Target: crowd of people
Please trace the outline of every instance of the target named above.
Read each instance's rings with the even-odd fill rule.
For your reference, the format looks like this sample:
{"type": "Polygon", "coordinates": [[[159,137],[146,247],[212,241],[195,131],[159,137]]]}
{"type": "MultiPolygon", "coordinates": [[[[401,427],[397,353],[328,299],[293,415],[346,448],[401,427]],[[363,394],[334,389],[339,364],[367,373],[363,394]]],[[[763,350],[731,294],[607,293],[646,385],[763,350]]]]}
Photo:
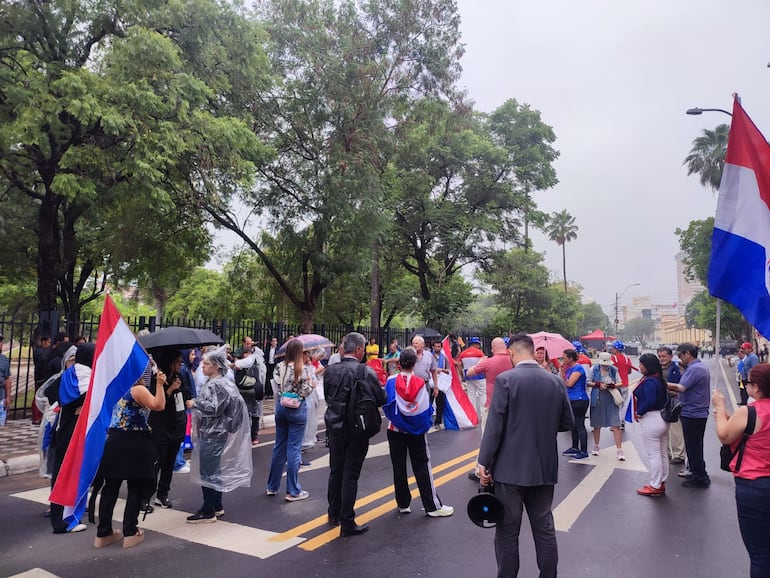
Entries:
{"type": "MultiPolygon", "coordinates": [[[[428,517],[450,517],[455,509],[440,500],[433,481],[427,433],[442,429],[443,394],[439,386],[441,374],[458,369],[465,391],[480,417],[481,442],[477,468],[468,476],[484,485],[492,484],[507,508],[496,529],[495,548],[500,575],[515,575],[518,569],[518,532],[524,508],[530,518],[541,576],[555,576],[558,556],[551,506],[558,473],[557,432],[570,431],[571,446],[561,453],[575,461],[600,455],[601,429],[610,428],[617,460],[625,460],[622,446],[624,422],[637,423],[649,464],[649,479],[636,493],[646,497],[664,497],[671,464],[681,464],[682,487],[705,490],[711,483],[703,453],[705,429],[711,406],[720,442],[731,446],[740,531],[751,560],[752,576],[768,575],[770,555],[763,531],[770,525],[770,463],[767,440],[770,418],[770,365],[759,362],[749,343],[742,344],[737,371],[742,401],[731,416],[721,391],[710,392],[710,374],[694,344],[679,344],[676,353],[666,346],[640,356],[636,368],[618,340],[593,363],[578,340],[556,357],[523,333],[490,340],[491,355],[484,355],[480,338],[471,337],[448,358],[439,340],[428,346],[423,335],[415,335],[407,348],[391,340],[381,358],[376,342],[350,332],[325,364],[326,350],[307,348],[300,339],[289,339],[280,355],[276,338],[261,351],[248,336],[233,354],[228,347],[161,351],[142,377],[116,404],[88,515],[100,514],[94,546],[100,548],[121,540],[129,548],[145,539],[137,518],[152,505],[170,508],[173,473],[190,465],[183,459],[183,441],[191,429],[193,437],[193,480],[202,487],[202,505],[186,520],[190,523],[215,522],[224,514],[223,494],[252,482],[251,448],[257,445],[263,397],[275,398],[275,439],[264,493],[276,497],[286,471],[285,501],[294,503],[310,496],[299,480],[304,451],[315,445],[322,412],[329,451],[327,524],[340,529],[340,536],[356,536],[369,530],[366,524],[357,524],[354,507],[361,470],[371,437],[350,421],[352,391],[384,411],[398,514],[411,514],[411,494],[408,486],[407,456],[416,480],[423,508],[428,517]],[[122,481],[129,486],[122,531],[112,528],[112,514],[122,481]],[[672,422],[663,412],[673,395],[681,403],[681,415],[672,422]],[[635,369],[642,375],[634,387],[629,377],[635,369]],[[592,430],[593,445],[589,453],[587,419],[592,430]],[[96,509],[96,493],[102,496],[96,509]]],[[[93,344],[62,341],[53,346],[36,375],[44,470],[55,482],[85,396],[93,355],[93,344]]],[[[69,528],[62,518],[62,507],[52,504],[50,515],[53,532],[82,531],[84,523],[69,528]]]]}

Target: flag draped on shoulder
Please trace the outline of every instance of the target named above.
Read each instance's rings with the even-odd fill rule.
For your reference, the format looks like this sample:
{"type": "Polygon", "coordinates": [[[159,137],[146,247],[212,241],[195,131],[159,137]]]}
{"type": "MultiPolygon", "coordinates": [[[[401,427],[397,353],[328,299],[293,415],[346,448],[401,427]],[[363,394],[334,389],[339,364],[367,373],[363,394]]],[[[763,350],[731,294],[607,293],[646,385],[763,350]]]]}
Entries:
{"type": "Polygon", "coordinates": [[[78,524],[85,511],[88,490],[97,472],[103,451],[114,405],[141,377],[149,361],[149,356],[139,344],[108,295],[105,302],[99,326],[91,378],[84,404],[50,498],[51,502],[64,506],[64,515],[70,529],[78,524]]]}
{"type": "Polygon", "coordinates": [[[478,425],[478,416],[463,387],[458,371],[451,353],[451,349],[449,339],[445,338],[442,343],[443,352],[447,359],[451,377],[451,385],[445,392],[447,400],[444,413],[444,425],[446,429],[453,429],[455,430],[469,428],[478,425]]]}
{"type": "Polygon", "coordinates": [[[770,335],[770,145],[743,109],[736,95],[733,107],[733,115],[715,219],[708,279],[708,288],[711,295],[725,300],[734,305],[759,332],[766,336],[770,335]]]}

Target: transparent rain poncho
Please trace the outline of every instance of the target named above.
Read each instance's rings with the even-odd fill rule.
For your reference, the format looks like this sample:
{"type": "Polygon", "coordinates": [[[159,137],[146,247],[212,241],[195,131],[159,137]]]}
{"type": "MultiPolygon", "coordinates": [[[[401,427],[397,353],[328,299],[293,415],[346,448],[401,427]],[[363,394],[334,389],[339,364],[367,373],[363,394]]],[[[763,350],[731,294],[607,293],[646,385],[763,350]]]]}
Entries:
{"type": "Polygon", "coordinates": [[[195,440],[191,464],[192,482],[223,492],[228,492],[240,487],[249,487],[252,475],[252,449],[250,431],[250,419],[246,405],[236,386],[222,375],[209,379],[198,388],[198,395],[192,410],[192,434],[195,440]]]}

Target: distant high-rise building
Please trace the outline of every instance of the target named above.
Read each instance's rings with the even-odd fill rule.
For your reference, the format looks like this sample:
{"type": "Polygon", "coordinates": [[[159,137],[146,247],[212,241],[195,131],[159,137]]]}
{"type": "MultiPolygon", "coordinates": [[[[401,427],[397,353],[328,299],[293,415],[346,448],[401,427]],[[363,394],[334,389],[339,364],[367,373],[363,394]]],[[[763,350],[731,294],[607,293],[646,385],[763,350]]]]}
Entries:
{"type": "Polygon", "coordinates": [[[675,255],[677,274],[677,302],[679,314],[683,316],[688,303],[696,294],[705,289],[701,283],[695,280],[691,281],[687,279],[684,272],[685,268],[683,261],[684,256],[684,252],[680,252],[675,255]]]}

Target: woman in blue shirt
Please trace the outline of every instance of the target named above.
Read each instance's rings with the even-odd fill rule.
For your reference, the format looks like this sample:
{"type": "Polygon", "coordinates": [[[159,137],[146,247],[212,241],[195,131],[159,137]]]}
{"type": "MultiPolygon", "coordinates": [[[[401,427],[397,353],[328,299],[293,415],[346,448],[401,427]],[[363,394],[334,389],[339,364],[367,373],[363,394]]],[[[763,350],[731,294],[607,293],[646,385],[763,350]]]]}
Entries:
{"type": "Polygon", "coordinates": [[[639,369],[644,376],[633,392],[633,417],[641,426],[642,438],[650,463],[650,483],[637,490],[637,494],[652,497],[665,495],[665,482],[667,478],[669,469],[667,449],[668,449],[668,433],[669,425],[663,418],[660,411],[665,405],[667,401],[667,389],[665,381],[662,376],[662,371],[660,361],[654,354],[646,353],[639,358],[639,369]]]}
{"type": "Polygon", "coordinates": [[[585,459],[589,457],[587,451],[587,431],[585,425],[585,419],[589,404],[589,400],[586,390],[586,377],[585,370],[582,365],[578,364],[578,353],[573,349],[568,349],[563,352],[564,379],[567,387],[568,396],[574,416],[574,424],[572,428],[572,447],[564,451],[563,455],[572,456],[573,459],[585,459]]]}

